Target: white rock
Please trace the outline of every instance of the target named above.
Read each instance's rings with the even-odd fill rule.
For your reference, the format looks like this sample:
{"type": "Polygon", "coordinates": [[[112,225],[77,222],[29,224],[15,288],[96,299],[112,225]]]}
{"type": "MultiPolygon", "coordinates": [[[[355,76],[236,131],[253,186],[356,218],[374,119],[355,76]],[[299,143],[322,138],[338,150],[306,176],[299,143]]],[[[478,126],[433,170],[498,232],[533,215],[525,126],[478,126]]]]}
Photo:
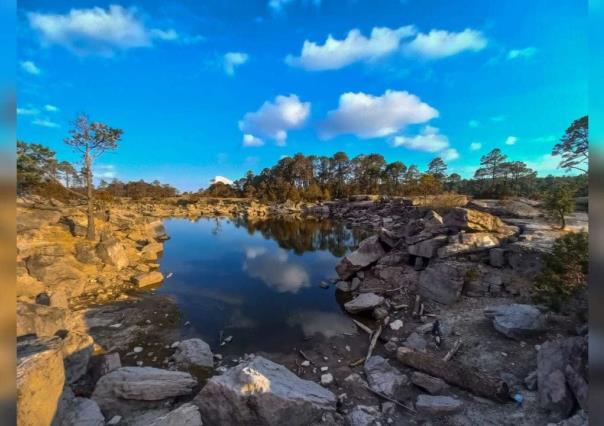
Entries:
{"type": "Polygon", "coordinates": [[[309,367],[310,365],[310,361],[306,360],[302,362],[301,361],[301,366],[305,367],[309,367]]]}
{"type": "Polygon", "coordinates": [[[396,331],[403,327],[403,321],[399,319],[392,321],[389,325],[392,330],[396,331]]]}
{"type": "Polygon", "coordinates": [[[321,384],[324,385],[328,385],[332,383],[333,382],[333,378],[332,374],[328,373],[326,374],[321,375],[321,384]]]}

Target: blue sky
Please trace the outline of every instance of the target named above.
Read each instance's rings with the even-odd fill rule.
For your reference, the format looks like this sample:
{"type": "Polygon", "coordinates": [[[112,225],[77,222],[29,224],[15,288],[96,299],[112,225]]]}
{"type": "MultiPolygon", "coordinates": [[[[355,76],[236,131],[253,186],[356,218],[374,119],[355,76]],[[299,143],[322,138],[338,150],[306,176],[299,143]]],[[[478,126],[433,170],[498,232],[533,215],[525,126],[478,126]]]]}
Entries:
{"type": "Polygon", "coordinates": [[[119,150],[99,158],[95,173],[106,178],[161,180],[186,191],[206,186],[213,176],[240,177],[249,169],[256,172],[295,152],[328,156],[342,149],[351,156],[378,151],[389,161],[398,160],[424,168],[435,155],[447,158],[450,171],[470,176],[484,154],[498,146],[512,159],[523,160],[542,174],[562,174],[549,152],[571,121],[587,113],[587,3],[575,0],[507,1],[356,0],[160,1],[119,1],[19,1],[17,70],[18,138],[47,145],[56,150],[60,158],[78,159],[62,141],[78,111],[125,131],[119,150]]]}

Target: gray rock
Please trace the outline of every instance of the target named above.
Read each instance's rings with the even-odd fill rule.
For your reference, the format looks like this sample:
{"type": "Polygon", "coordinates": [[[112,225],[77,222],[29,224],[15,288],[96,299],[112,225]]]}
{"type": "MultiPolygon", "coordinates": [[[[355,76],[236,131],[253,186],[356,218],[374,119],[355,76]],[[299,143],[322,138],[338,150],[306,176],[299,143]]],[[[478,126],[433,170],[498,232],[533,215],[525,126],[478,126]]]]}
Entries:
{"type": "Polygon", "coordinates": [[[122,367],[119,353],[115,352],[95,357],[91,360],[91,372],[93,379],[95,382],[103,376],[122,367]]]}
{"type": "Polygon", "coordinates": [[[192,339],[184,340],[179,343],[173,356],[174,359],[177,364],[184,367],[191,367],[212,368],[214,367],[213,354],[208,344],[199,338],[194,338],[192,339]]]}
{"type": "Polygon", "coordinates": [[[417,397],[416,408],[418,412],[437,416],[454,414],[460,412],[463,408],[463,402],[457,399],[447,396],[437,396],[422,394],[417,397]]]}
{"type": "Polygon", "coordinates": [[[586,377],[587,371],[587,345],[585,337],[572,337],[553,341],[544,342],[537,355],[537,367],[538,399],[540,407],[549,413],[552,420],[558,421],[567,418],[572,412],[574,405],[574,397],[566,377],[566,367],[570,365],[575,372],[580,372],[582,377],[586,377]]]}
{"type": "Polygon", "coordinates": [[[459,242],[446,245],[438,249],[438,258],[444,258],[460,254],[477,252],[498,246],[500,242],[499,238],[494,234],[486,232],[479,232],[477,233],[468,233],[460,235],[459,242]]]}
{"type": "Polygon", "coordinates": [[[119,270],[125,268],[129,263],[128,257],[124,248],[122,244],[118,240],[111,238],[111,239],[100,242],[96,248],[96,252],[99,258],[104,261],[104,262],[114,266],[119,270]]]}
{"type": "Polygon", "coordinates": [[[377,234],[362,241],[357,249],[353,252],[345,256],[336,267],[336,270],[341,279],[346,280],[350,279],[356,272],[371,265],[379,260],[386,253],[377,234]]]}
{"type": "Polygon", "coordinates": [[[415,332],[410,334],[404,342],[403,345],[408,348],[418,351],[422,352],[426,352],[427,345],[427,341],[418,333],[415,332]]]}
{"type": "Polygon", "coordinates": [[[535,370],[525,377],[524,382],[524,384],[527,390],[533,391],[537,390],[537,371],[535,370]]]}
{"type": "Polygon", "coordinates": [[[62,345],[62,351],[64,359],[64,363],[66,379],[67,383],[73,383],[76,381],[86,373],[88,365],[93,349],[94,340],[87,334],[71,331],[69,331],[63,340],[62,345]]]}
{"type": "Polygon", "coordinates": [[[361,282],[359,278],[358,277],[354,277],[351,281],[338,281],[336,285],[337,289],[343,292],[351,292],[356,290],[359,286],[361,282]]]}
{"type": "Polygon", "coordinates": [[[190,403],[182,405],[176,409],[148,423],[145,425],[152,426],[201,426],[202,422],[198,407],[190,403]]]}
{"type": "Polygon", "coordinates": [[[436,395],[441,393],[450,386],[443,380],[420,372],[414,372],[411,377],[411,382],[415,385],[423,389],[432,395],[436,395]]]}
{"type": "Polygon", "coordinates": [[[152,222],[147,225],[147,231],[151,237],[158,241],[163,241],[169,239],[165,228],[162,222],[158,220],[152,222]]]}
{"type": "Polygon", "coordinates": [[[379,307],[374,308],[373,312],[373,316],[376,320],[380,320],[383,319],[388,316],[388,311],[386,308],[378,306],[379,307]]]}
{"type": "Polygon", "coordinates": [[[501,268],[505,266],[505,254],[506,250],[502,248],[492,248],[489,252],[489,261],[490,265],[494,267],[501,268]]]}
{"type": "Polygon", "coordinates": [[[422,297],[444,304],[452,304],[458,300],[464,285],[465,268],[458,262],[449,261],[447,262],[441,262],[429,265],[426,269],[421,272],[419,278],[419,293],[422,297]]]}
{"type": "Polygon", "coordinates": [[[446,235],[440,235],[433,238],[419,242],[415,244],[408,246],[408,250],[409,254],[426,258],[431,258],[435,256],[441,247],[447,244],[448,238],[446,235]]]}
{"type": "Polygon", "coordinates": [[[212,377],[193,401],[199,407],[204,422],[210,424],[269,425],[308,425],[320,420],[323,413],[335,411],[337,398],[333,393],[313,382],[301,379],[284,367],[260,356],[256,356],[228,370],[222,375],[212,377]]]}
{"type": "Polygon", "coordinates": [[[345,416],[346,424],[350,426],[373,426],[379,417],[379,412],[376,407],[359,405],[356,406],[345,416]]]}
{"type": "Polygon", "coordinates": [[[58,406],[57,410],[51,426],[105,426],[105,420],[97,403],[92,400],[87,398],[75,397],[70,388],[66,386],[58,406]]]}
{"type": "Polygon", "coordinates": [[[484,308],[484,313],[487,318],[492,318],[494,328],[501,333],[510,338],[518,339],[538,333],[544,330],[545,321],[543,316],[539,309],[532,305],[515,304],[505,305],[484,308]]]}
{"type": "Polygon", "coordinates": [[[380,356],[376,355],[369,358],[365,363],[364,368],[368,382],[371,388],[391,397],[395,396],[402,387],[408,383],[408,378],[397,369],[389,364],[389,361],[380,356]]]}
{"type": "Polygon", "coordinates": [[[371,310],[380,305],[384,302],[384,298],[373,293],[363,293],[358,296],[352,300],[344,304],[345,310],[350,313],[357,313],[369,310],[371,310]]]}
{"type": "Polygon", "coordinates": [[[97,383],[91,398],[98,403],[106,417],[110,418],[116,415],[126,416],[135,410],[144,410],[162,407],[167,402],[173,401],[177,396],[189,395],[197,384],[197,380],[188,373],[164,370],[150,367],[123,367],[103,376],[97,383]]]}

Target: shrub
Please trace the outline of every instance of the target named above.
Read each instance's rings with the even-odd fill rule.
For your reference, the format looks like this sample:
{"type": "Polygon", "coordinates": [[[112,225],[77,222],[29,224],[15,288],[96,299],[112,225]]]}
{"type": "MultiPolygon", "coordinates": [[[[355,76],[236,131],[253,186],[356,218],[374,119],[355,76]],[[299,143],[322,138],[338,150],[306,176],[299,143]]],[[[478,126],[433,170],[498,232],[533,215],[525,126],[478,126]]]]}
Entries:
{"type": "Polygon", "coordinates": [[[585,287],[587,282],[588,265],[589,257],[587,232],[569,233],[557,239],[554,244],[551,252],[544,256],[544,267],[534,286],[533,297],[537,303],[543,303],[557,311],[573,296],[585,287]]]}

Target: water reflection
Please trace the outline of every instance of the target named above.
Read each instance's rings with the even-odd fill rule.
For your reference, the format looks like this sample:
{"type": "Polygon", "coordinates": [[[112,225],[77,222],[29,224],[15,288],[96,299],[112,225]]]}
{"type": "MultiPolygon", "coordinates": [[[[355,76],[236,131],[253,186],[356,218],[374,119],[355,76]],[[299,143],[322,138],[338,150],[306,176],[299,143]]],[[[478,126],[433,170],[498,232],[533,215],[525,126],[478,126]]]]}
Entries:
{"type": "Polygon", "coordinates": [[[164,221],[170,238],[165,244],[163,257],[160,262],[162,271],[166,276],[170,271],[175,274],[159,288],[158,292],[175,296],[184,322],[191,323],[182,330],[187,337],[200,336],[214,347],[218,344],[218,336],[225,333],[234,337],[232,343],[219,349],[236,353],[259,351],[289,351],[307,337],[318,335],[329,337],[353,331],[352,325],[335,298],[333,286],[327,290],[319,288],[319,282],[335,277],[335,266],[341,257],[364,236],[337,223],[327,221],[273,220],[253,221],[221,219],[201,219],[195,222],[179,219],[164,221]]]}
{"type": "Polygon", "coordinates": [[[259,279],[270,287],[280,292],[287,292],[295,294],[302,288],[310,286],[310,277],[302,265],[288,260],[288,253],[282,249],[278,249],[269,251],[266,247],[247,247],[245,250],[246,258],[243,264],[243,270],[247,272],[250,277],[259,279]]]}

